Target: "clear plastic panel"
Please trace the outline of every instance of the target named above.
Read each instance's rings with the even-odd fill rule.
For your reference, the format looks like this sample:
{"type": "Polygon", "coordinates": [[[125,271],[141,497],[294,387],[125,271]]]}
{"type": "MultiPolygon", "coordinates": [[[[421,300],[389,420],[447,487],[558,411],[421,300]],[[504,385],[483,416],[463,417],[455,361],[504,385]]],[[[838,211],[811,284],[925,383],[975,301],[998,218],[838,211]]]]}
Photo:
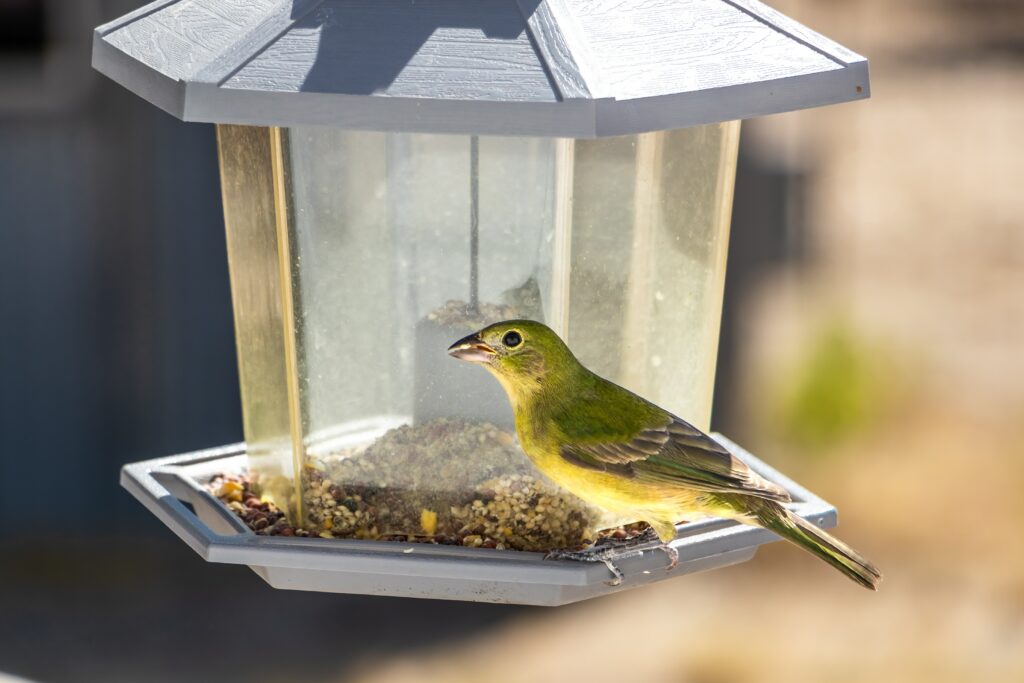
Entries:
{"type": "MultiPolygon", "coordinates": [[[[240,364],[273,369],[260,375],[242,372],[243,404],[277,384],[278,399],[270,415],[246,406],[246,440],[290,426],[291,479],[302,493],[287,504],[315,534],[371,538],[410,537],[438,542],[538,550],[582,545],[600,528],[630,520],[613,519],[553,485],[535,470],[515,442],[511,411],[501,388],[486,372],[448,357],[449,343],[490,322],[519,316],[543,320],[564,336],[585,365],[705,427],[709,421],[738,128],[731,123],[669,132],[592,141],[371,133],[322,128],[271,130],[266,151],[253,139],[221,134],[223,182],[240,194],[229,207],[225,189],[240,364]],[[244,175],[232,145],[257,145],[245,158],[267,154],[273,175],[275,225],[245,208],[243,184],[264,195],[268,184],[244,175]],[[230,236],[274,230],[257,248],[241,249],[230,236]],[[277,280],[268,264],[279,264],[277,280]]],[[[253,469],[268,480],[271,475],[256,458],[253,469]]]]}
{"type": "Polygon", "coordinates": [[[297,508],[298,500],[288,403],[286,356],[281,285],[281,261],[279,257],[271,129],[256,127],[222,125],[217,127],[229,267],[231,281],[242,406],[243,430],[252,471],[259,472],[265,495],[285,508],[297,508]]]}

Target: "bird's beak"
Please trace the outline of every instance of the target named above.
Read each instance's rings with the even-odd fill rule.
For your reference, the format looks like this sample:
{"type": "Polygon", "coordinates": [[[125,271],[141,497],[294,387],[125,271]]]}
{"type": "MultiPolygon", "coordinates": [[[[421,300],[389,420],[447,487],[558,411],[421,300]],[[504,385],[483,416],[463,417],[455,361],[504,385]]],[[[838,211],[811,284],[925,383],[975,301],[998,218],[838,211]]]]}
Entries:
{"type": "Polygon", "coordinates": [[[475,363],[488,363],[495,357],[496,353],[495,349],[489,345],[480,337],[479,333],[474,333],[457,341],[449,347],[448,353],[455,358],[465,361],[475,363]]]}

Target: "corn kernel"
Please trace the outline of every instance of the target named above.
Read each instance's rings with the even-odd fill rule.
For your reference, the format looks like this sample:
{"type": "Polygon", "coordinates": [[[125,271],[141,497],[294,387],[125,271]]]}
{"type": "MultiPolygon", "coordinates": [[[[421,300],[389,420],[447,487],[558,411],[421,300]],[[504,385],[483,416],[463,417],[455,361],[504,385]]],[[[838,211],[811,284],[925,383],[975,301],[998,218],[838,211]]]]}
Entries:
{"type": "Polygon", "coordinates": [[[425,534],[429,535],[433,535],[436,533],[437,525],[437,513],[431,510],[425,508],[421,510],[420,524],[425,534]]]}
{"type": "Polygon", "coordinates": [[[224,481],[222,484],[218,495],[223,496],[229,496],[233,493],[238,493],[240,497],[240,493],[245,489],[241,483],[233,481],[224,481]]]}

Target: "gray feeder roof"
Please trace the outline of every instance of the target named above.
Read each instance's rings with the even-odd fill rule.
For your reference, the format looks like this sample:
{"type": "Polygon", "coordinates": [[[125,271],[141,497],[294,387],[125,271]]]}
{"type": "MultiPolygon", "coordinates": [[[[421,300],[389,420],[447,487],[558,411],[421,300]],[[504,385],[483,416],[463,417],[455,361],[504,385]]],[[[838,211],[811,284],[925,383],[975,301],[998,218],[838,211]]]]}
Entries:
{"type": "Polygon", "coordinates": [[[368,130],[554,136],[590,138],[676,128],[832,104],[869,96],[867,60],[754,0],[160,0],[95,30],[93,66],[111,78],[182,120],[284,126],[319,124],[368,130]]]}

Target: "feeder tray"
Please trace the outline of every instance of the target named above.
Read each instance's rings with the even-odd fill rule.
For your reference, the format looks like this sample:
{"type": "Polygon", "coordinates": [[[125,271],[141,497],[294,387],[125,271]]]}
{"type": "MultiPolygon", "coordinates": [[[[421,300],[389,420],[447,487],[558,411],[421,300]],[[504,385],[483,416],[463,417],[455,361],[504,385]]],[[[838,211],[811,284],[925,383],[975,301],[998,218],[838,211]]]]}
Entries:
{"type": "MultiPolygon", "coordinates": [[[[779,539],[773,533],[759,528],[716,519],[678,525],[673,547],[680,553],[677,567],[666,572],[667,556],[652,544],[637,554],[626,551],[614,561],[625,577],[619,585],[609,585],[610,573],[603,564],[568,560],[545,560],[542,553],[399,542],[265,536],[255,534],[203,485],[217,473],[241,473],[246,467],[245,445],[239,444],[131,464],[122,469],[121,484],[206,561],[248,565],[271,586],[282,589],[551,606],[562,605],[656,582],[671,577],[740,563],[751,559],[760,545],[779,539]]],[[[789,509],[825,529],[837,525],[836,509],[717,433],[714,438],[761,475],[786,489],[794,499],[789,509]]]]}

